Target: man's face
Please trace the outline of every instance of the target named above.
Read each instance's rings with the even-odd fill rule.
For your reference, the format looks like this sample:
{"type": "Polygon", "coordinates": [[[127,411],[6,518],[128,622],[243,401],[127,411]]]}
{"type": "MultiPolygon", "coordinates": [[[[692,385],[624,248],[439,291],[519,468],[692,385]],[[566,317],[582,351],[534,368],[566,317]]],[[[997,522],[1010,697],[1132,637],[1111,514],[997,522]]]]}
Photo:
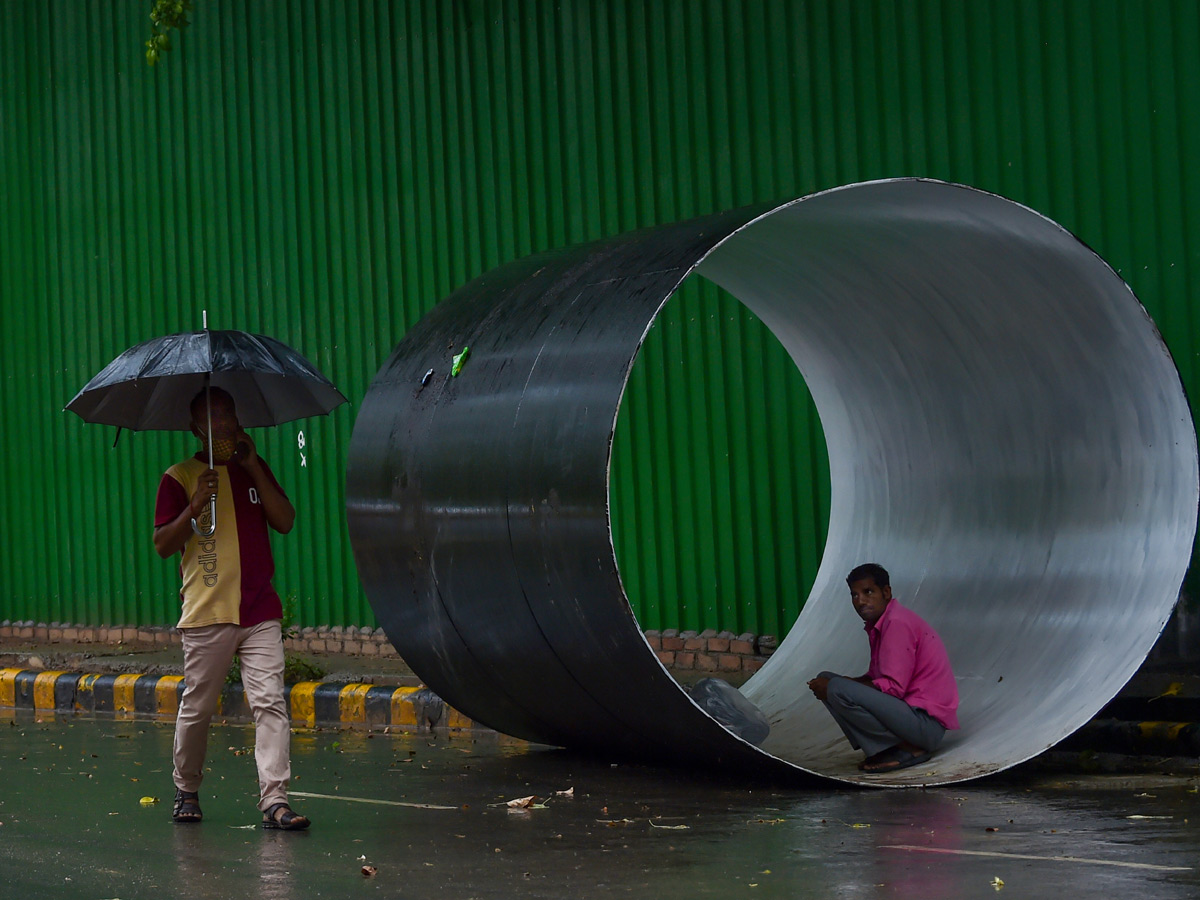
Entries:
{"type": "Polygon", "coordinates": [[[891,585],[880,588],[873,578],[868,577],[853,582],[849,585],[852,603],[859,616],[869,625],[874,624],[883,614],[887,605],[892,599],[891,585]]]}
{"type": "MultiPolygon", "coordinates": [[[[212,433],[214,443],[234,441],[241,430],[233,401],[227,396],[219,393],[215,393],[210,396],[212,433]]],[[[207,444],[208,415],[204,403],[199,403],[196,408],[193,418],[193,429],[199,438],[207,444]]]]}

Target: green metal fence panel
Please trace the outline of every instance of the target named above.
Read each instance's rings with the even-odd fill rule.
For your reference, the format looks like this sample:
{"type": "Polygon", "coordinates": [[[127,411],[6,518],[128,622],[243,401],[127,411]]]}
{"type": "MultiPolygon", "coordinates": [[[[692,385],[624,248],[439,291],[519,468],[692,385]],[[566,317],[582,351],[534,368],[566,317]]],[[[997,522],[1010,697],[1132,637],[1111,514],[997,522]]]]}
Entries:
{"type": "Polygon", "coordinates": [[[782,635],[797,615],[819,564],[828,519],[829,473],[820,423],[801,376],[776,339],[732,297],[700,279],[686,281],[654,325],[638,357],[618,421],[610,488],[614,525],[614,541],[624,586],[645,628],[725,629],[782,635]]]}
{"type": "MultiPolygon", "coordinates": [[[[967,4],[951,0],[563,0],[381,0],[246,2],[206,0],[156,68],[144,63],[148,5],[117,0],[0,3],[0,405],[6,476],[0,502],[3,618],[84,623],[171,623],[176,613],[174,565],[153,554],[149,529],[158,474],[191,447],[187,435],[114,435],[60,412],[75,391],[120,349],[160,333],[198,328],[205,308],[213,325],[266,332],[304,351],[353,401],[330,416],[263,431],[259,442],[301,512],[295,532],[276,541],[280,591],[297,597],[300,624],[374,624],[356,577],[344,522],[343,471],[356,402],[402,333],[454,287],[510,258],[622,231],[878,177],[921,175],[968,183],[1021,201],[1069,227],[1123,274],[1158,323],[1190,391],[1196,392],[1195,306],[1200,134],[1200,9],[1191,0],[999,0],[967,4]]],[[[820,426],[796,369],[757,321],[727,296],[696,278],[665,309],[636,364],[615,434],[611,493],[614,539],[627,590],[644,626],[783,633],[795,618],[819,562],[830,496],[820,426]]]]}

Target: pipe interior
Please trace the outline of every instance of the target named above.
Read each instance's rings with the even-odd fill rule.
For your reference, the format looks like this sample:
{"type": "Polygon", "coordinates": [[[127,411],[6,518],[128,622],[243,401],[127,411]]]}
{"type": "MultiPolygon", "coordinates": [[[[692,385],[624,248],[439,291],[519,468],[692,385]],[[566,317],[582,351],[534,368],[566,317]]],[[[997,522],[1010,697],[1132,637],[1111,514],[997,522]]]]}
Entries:
{"type": "Polygon", "coordinates": [[[897,180],[830,191],[779,208],[736,231],[707,255],[694,270],[726,289],[759,316],[785,347],[806,381],[822,420],[829,452],[832,502],[823,562],[801,615],[773,657],[742,689],[773,724],[763,751],[809,771],[850,782],[878,778],[857,773],[857,754],[804,684],[823,668],[854,676],[867,670],[867,639],[850,605],[843,577],[857,563],[876,561],[890,570],[895,595],[929,621],[944,638],[959,682],[961,724],[929,765],[889,775],[888,783],[943,783],[997,771],[1032,757],[1081,726],[1116,694],[1145,658],[1172,611],[1191,550],[1197,507],[1196,445],[1192,421],[1176,370],[1150,319],[1121,279],[1085,245],[1041,215],[997,196],[942,183],[897,180]]]}

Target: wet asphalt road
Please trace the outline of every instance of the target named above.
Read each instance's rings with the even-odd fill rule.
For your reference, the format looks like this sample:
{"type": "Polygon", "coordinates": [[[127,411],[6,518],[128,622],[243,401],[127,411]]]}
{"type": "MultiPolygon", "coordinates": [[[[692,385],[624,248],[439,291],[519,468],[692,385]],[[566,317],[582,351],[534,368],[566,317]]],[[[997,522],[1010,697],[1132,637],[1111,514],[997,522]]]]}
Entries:
{"type": "Polygon", "coordinates": [[[675,770],[609,763],[499,740],[303,730],[293,735],[294,805],[315,820],[309,833],[264,832],[258,825],[251,730],[243,725],[213,727],[201,825],[177,826],[170,821],[172,723],[33,718],[0,717],[0,898],[350,898],[645,897],[921,898],[929,899],[1093,897],[1194,898],[1200,895],[1200,800],[1195,777],[1097,777],[1066,781],[1030,771],[932,791],[763,788],[675,770]],[[511,813],[504,801],[531,795],[544,807],[511,813]],[[555,795],[572,788],[574,799],[555,795]]]}

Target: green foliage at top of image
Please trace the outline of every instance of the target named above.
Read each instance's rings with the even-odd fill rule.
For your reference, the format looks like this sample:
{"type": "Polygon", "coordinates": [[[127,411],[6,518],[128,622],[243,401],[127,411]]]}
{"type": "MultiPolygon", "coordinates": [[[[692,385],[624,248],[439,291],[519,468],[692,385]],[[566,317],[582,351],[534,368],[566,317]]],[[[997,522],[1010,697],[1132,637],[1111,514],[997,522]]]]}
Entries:
{"type": "Polygon", "coordinates": [[[145,42],[147,65],[154,66],[162,54],[171,49],[170,31],[173,29],[181,31],[191,23],[187,18],[193,7],[192,0],[156,0],[150,12],[151,28],[151,38],[145,42]]]}

